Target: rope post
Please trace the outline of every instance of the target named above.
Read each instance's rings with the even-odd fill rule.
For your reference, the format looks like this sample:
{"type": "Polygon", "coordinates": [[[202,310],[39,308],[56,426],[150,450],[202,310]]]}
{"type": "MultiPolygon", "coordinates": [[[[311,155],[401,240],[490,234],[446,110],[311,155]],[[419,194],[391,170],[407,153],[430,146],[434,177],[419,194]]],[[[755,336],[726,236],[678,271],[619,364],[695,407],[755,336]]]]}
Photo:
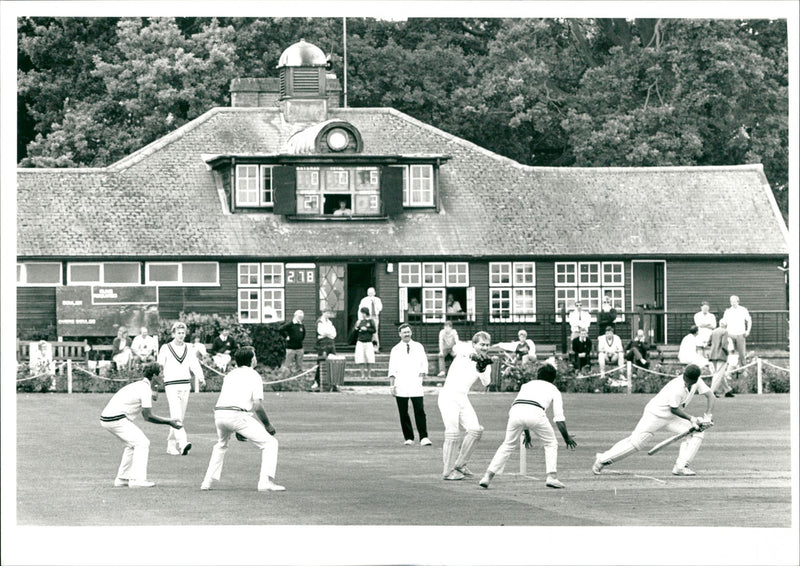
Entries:
{"type": "Polygon", "coordinates": [[[627,394],[631,394],[632,392],[632,363],[629,359],[627,362],[626,360],[627,382],[627,394]]]}
{"type": "Polygon", "coordinates": [[[520,438],[520,475],[527,475],[527,456],[526,452],[527,450],[524,444],[524,434],[520,438]]]}
{"type": "Polygon", "coordinates": [[[72,360],[67,358],[67,368],[66,372],[67,382],[67,393],[72,394],[73,385],[73,381],[72,360]]]}
{"type": "Polygon", "coordinates": [[[757,370],[757,392],[760,396],[763,392],[763,387],[762,364],[762,359],[759,357],[756,358],[757,370]]]}

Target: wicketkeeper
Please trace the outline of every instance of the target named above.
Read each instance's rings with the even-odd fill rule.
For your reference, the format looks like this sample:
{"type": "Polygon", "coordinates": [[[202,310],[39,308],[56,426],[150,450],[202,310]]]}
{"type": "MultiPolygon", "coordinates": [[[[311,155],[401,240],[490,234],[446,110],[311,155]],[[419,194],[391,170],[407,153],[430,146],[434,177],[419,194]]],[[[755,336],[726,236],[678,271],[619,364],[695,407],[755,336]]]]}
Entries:
{"type": "Polygon", "coordinates": [[[622,459],[642,449],[658,430],[665,429],[675,434],[693,431],[682,440],[677,459],[671,473],[680,476],[695,476],[696,474],[689,466],[696,455],[704,437],[703,431],[713,424],[711,412],[715,402],[715,396],[709,387],[700,378],[701,370],[697,365],[691,364],[685,368],[683,375],[668,382],[646,406],[642,417],[630,436],[620,441],[607,451],[597,454],[592,470],[594,474],[599,475],[604,467],[622,459]],[[706,411],[702,418],[690,415],[683,410],[695,394],[706,396],[706,411]]]}

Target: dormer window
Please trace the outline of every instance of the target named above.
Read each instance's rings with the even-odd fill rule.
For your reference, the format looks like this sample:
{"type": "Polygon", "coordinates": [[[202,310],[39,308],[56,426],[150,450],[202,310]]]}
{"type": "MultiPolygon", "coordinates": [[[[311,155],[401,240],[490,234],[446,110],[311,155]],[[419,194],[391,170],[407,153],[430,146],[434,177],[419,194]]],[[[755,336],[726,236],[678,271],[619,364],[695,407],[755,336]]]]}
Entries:
{"type": "Polygon", "coordinates": [[[236,207],[240,208],[257,207],[273,207],[272,171],[272,167],[267,165],[249,164],[241,164],[236,166],[236,192],[235,190],[236,207]]]}
{"type": "Polygon", "coordinates": [[[403,205],[407,207],[430,207],[434,206],[434,178],[432,165],[409,165],[405,167],[404,180],[403,205]]]}

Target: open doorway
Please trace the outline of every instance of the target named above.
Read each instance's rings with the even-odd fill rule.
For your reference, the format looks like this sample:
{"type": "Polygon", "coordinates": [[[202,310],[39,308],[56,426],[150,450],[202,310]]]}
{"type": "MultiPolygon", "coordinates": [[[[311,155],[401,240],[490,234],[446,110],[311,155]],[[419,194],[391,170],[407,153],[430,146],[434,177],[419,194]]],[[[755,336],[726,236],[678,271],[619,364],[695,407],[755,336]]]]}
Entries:
{"type": "Polygon", "coordinates": [[[632,310],[636,313],[631,328],[633,336],[640,327],[645,331],[645,335],[652,344],[664,343],[666,335],[666,318],[663,314],[666,308],[666,281],[665,276],[666,262],[662,260],[633,260],[632,265],[632,298],[631,302],[632,310]]]}
{"type": "Polygon", "coordinates": [[[348,340],[348,344],[355,345],[355,337],[350,331],[354,326],[358,318],[358,307],[361,299],[367,296],[367,291],[369,287],[375,287],[375,265],[371,263],[347,264],[347,332],[343,338],[348,340]]]}

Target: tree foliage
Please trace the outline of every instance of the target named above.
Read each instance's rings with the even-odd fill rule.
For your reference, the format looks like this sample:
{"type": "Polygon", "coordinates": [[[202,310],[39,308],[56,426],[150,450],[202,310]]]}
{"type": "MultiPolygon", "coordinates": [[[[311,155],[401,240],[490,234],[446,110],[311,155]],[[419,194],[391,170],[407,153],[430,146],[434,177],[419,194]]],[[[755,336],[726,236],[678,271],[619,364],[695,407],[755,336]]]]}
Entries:
{"type": "MultiPolygon", "coordinates": [[[[669,19],[409,19],[401,22],[356,18],[347,20],[348,103],[352,106],[389,106],[525,164],[555,166],[624,166],[762,164],[784,214],[788,215],[788,49],[786,21],[669,19]]],[[[341,78],[344,70],[341,18],[28,18],[19,20],[19,159],[21,166],[107,166],[215,106],[228,106],[228,87],[233,77],[275,76],[278,58],[285,48],[303,37],[330,54],[333,70],[341,78]]]]}

